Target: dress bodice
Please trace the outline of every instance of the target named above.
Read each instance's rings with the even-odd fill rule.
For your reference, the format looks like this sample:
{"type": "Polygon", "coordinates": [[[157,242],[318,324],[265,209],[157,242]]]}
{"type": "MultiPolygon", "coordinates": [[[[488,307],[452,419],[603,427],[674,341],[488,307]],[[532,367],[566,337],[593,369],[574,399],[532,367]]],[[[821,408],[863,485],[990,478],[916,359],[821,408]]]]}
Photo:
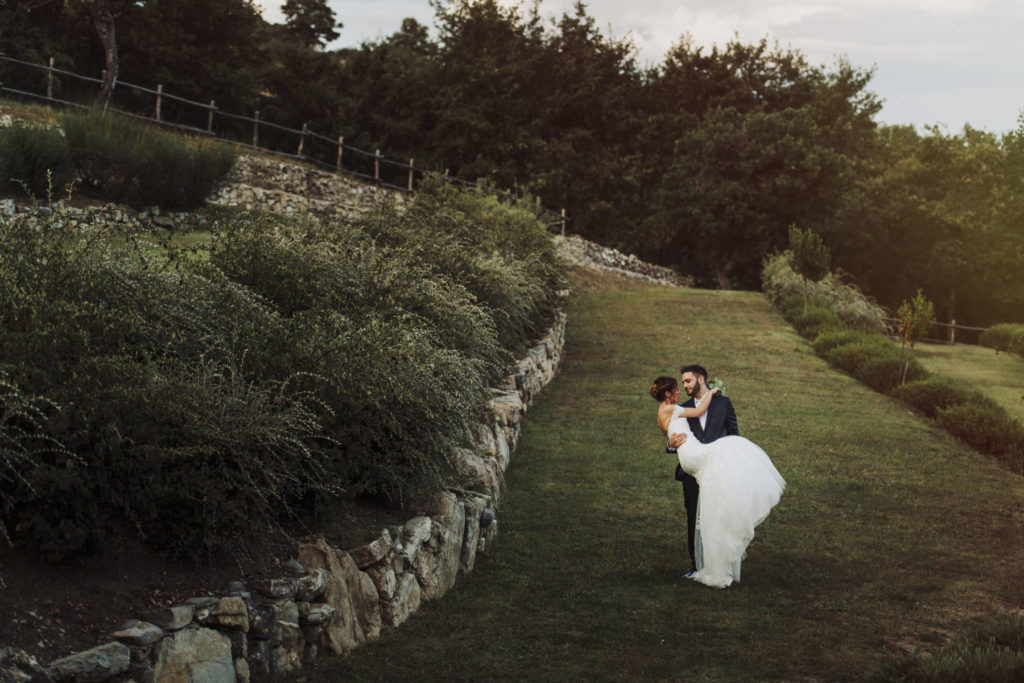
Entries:
{"type": "Polygon", "coordinates": [[[700,472],[707,458],[708,448],[697,439],[690,428],[687,418],[682,416],[684,408],[680,406],[675,406],[667,431],[669,438],[677,434],[684,434],[688,437],[677,450],[680,465],[684,471],[700,480],[700,472]]]}

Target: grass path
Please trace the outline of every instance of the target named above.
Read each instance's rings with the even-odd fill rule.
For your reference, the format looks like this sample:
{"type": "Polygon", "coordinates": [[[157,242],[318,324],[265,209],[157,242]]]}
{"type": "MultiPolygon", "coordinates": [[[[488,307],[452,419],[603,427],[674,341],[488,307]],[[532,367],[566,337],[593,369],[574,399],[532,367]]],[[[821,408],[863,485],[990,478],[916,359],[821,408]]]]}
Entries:
{"type": "Polygon", "coordinates": [[[930,427],[888,399],[827,368],[757,294],[674,289],[634,284],[615,285],[607,276],[578,275],[580,295],[571,306],[566,352],[559,375],[533,406],[508,475],[508,491],[500,506],[501,543],[445,599],[427,605],[404,626],[342,659],[329,659],[301,676],[306,680],[861,680],[891,653],[941,643],[954,631],[997,610],[1019,607],[1024,587],[1024,480],[930,427]],[[672,479],[673,465],[654,422],[655,404],[645,393],[653,376],[676,373],[683,361],[700,361],[725,381],[739,416],[741,432],[764,447],[788,481],[788,490],[749,548],[740,585],[716,591],[680,578],[686,564],[681,486],[672,479]]]}
{"type": "Polygon", "coordinates": [[[1012,416],[1024,424],[1024,362],[1014,354],[996,353],[993,349],[972,345],[950,345],[921,343],[915,347],[915,355],[928,371],[979,389],[1002,406],[1012,416]]]}

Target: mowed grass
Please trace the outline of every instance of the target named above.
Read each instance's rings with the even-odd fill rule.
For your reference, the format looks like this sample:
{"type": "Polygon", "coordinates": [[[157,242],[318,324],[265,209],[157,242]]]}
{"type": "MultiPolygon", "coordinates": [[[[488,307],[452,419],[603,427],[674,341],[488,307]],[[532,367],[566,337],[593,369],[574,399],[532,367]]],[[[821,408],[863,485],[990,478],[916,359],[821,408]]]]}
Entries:
{"type": "Polygon", "coordinates": [[[951,379],[962,385],[978,389],[994,400],[1019,421],[1024,423],[1024,362],[1017,355],[996,352],[992,349],[971,345],[949,345],[921,343],[915,346],[915,355],[928,371],[951,379]]]}
{"type": "Polygon", "coordinates": [[[1019,606],[1024,588],[1024,480],[925,423],[889,399],[828,368],[758,294],[677,289],[617,282],[607,276],[576,274],[578,297],[570,306],[566,351],[558,376],[530,408],[519,448],[514,454],[499,512],[501,540],[445,598],[427,604],[400,628],[342,658],[327,658],[298,677],[302,680],[535,680],[861,680],[894,653],[939,645],[964,626],[1019,606]],[[782,502],[759,528],[743,566],[743,582],[722,591],[681,579],[687,565],[681,486],[673,480],[674,463],[655,424],[655,403],[646,393],[651,380],[696,360],[725,381],[738,413],[741,433],[765,447],[789,484],[782,502]]]}

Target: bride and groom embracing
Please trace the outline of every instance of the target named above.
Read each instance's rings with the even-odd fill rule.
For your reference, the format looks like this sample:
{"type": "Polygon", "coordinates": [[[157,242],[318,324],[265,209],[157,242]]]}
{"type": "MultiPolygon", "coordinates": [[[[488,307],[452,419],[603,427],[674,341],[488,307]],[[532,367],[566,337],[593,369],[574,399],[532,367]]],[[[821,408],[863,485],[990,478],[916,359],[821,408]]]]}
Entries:
{"type": "Polygon", "coordinates": [[[730,400],[717,389],[708,389],[706,370],[698,364],[681,368],[682,387],[691,398],[677,406],[681,394],[678,381],[670,377],[657,377],[649,391],[658,403],[658,425],[669,438],[668,452],[677,453],[676,479],[682,482],[687,519],[688,550],[692,568],[685,576],[709,586],[723,588],[740,579],[740,565],[755,528],[779,501],[786,483],[765,452],[754,443],[740,436],[735,411],[730,400]]]}

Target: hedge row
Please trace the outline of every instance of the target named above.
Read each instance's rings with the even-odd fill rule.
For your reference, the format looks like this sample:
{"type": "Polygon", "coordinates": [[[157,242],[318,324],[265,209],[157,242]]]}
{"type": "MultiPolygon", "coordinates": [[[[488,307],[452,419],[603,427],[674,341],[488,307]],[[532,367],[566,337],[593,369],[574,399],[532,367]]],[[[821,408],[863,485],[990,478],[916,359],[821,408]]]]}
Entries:
{"type": "Polygon", "coordinates": [[[37,199],[65,195],[72,186],[75,193],[139,207],[156,205],[169,210],[190,210],[203,205],[213,188],[231,169],[236,155],[233,147],[211,141],[171,134],[121,115],[91,111],[62,113],[55,126],[45,127],[16,123],[8,127],[0,127],[0,191],[27,191],[37,199]]]}
{"type": "Polygon", "coordinates": [[[210,259],[187,259],[105,236],[100,225],[70,230],[54,215],[39,227],[23,214],[0,225],[0,513],[7,534],[16,545],[58,558],[88,552],[125,533],[137,533],[171,554],[199,556],[225,546],[244,548],[280,530],[284,521],[315,514],[327,500],[361,494],[398,502],[452,482],[451,448],[465,443],[467,423],[481,414],[491,383],[508,372],[511,353],[554,319],[558,281],[554,252],[543,248],[525,258],[516,245],[551,242],[545,229],[528,206],[509,206],[473,189],[465,195],[429,189],[417,200],[446,212],[433,234],[444,235],[450,220],[478,231],[477,241],[461,240],[457,254],[438,262],[425,211],[377,217],[375,230],[391,226],[404,237],[389,244],[359,225],[303,223],[262,214],[209,210],[205,219],[214,232],[210,259]],[[506,302],[490,290],[496,280],[519,298],[506,302]]]}
{"type": "Polygon", "coordinates": [[[998,352],[1006,352],[1013,353],[1024,359],[1024,325],[1018,324],[998,324],[990,327],[980,335],[979,343],[983,346],[994,349],[998,352]]]}
{"type": "MultiPolygon", "coordinates": [[[[970,445],[1007,463],[1012,470],[1024,474],[1024,428],[1000,406],[979,392],[963,388],[951,381],[932,376],[878,330],[884,315],[850,315],[850,302],[857,299],[849,294],[850,285],[843,284],[843,296],[823,294],[831,285],[827,277],[813,287],[814,294],[805,302],[802,279],[791,269],[788,252],[767,258],[762,273],[764,289],[774,305],[800,335],[810,340],[814,351],[831,365],[856,378],[876,391],[888,394],[936,421],[942,428],[970,445]]],[[[858,311],[870,310],[874,305],[865,299],[851,308],[858,311]]]]}

